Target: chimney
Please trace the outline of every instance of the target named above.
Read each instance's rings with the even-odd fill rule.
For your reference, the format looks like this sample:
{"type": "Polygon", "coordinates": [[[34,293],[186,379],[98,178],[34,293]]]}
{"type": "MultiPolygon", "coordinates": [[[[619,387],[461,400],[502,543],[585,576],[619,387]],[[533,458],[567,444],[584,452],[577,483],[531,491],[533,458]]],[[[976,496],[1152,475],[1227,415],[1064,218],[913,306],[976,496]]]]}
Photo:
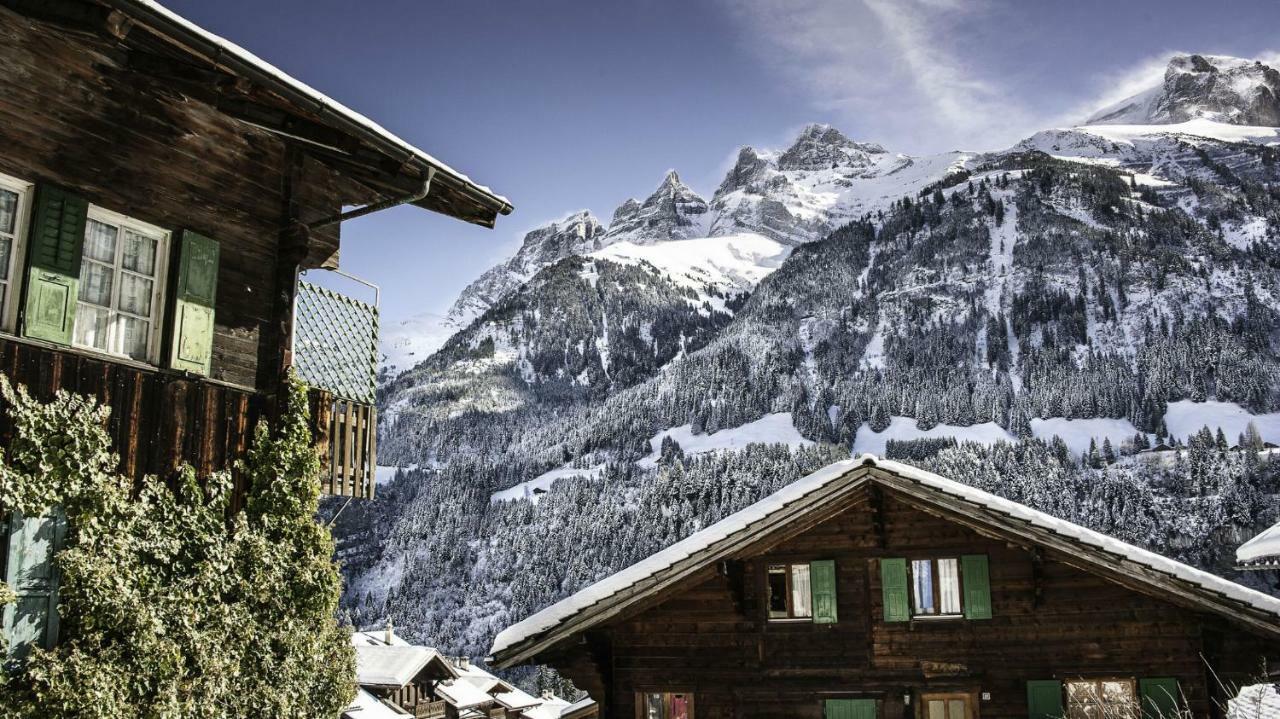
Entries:
{"type": "Polygon", "coordinates": [[[393,627],[392,620],[388,618],[386,627],[385,632],[385,642],[388,646],[392,645],[393,627]]]}

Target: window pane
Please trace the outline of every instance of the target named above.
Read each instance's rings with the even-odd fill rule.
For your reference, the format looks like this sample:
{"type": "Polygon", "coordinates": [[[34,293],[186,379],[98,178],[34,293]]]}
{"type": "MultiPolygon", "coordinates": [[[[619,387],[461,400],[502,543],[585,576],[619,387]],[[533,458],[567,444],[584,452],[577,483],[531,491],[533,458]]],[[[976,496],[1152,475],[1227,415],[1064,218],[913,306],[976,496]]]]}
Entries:
{"type": "Polygon", "coordinates": [[[916,614],[936,614],[937,610],[934,603],[932,560],[913,560],[912,565],[914,604],[916,614]]]}
{"type": "Polygon", "coordinates": [[[774,618],[784,618],[788,616],[787,578],[786,567],[782,565],[773,565],[768,568],[768,587],[769,595],[768,599],[769,617],[774,618]]]}
{"type": "Polygon", "coordinates": [[[792,565],[791,569],[792,577],[792,597],[793,617],[812,617],[811,604],[811,592],[810,569],[809,565],[792,565]]]}
{"type": "Polygon", "coordinates": [[[18,197],[17,193],[7,190],[0,190],[0,232],[12,234],[15,230],[16,216],[18,204],[18,197]]]}
{"type": "Polygon", "coordinates": [[[119,317],[121,352],[136,360],[146,360],[150,326],[147,321],[121,315],[119,317]]]}
{"type": "Polygon", "coordinates": [[[0,280],[9,280],[9,269],[12,246],[12,242],[10,238],[0,237],[0,280]]]}
{"type": "Polygon", "coordinates": [[[119,302],[119,309],[134,314],[149,316],[151,311],[152,293],[152,281],[127,273],[122,273],[119,302]]]}
{"type": "Polygon", "coordinates": [[[957,699],[953,699],[948,702],[949,706],[948,719],[965,719],[965,704],[964,700],[957,699]]]}
{"type": "Polygon", "coordinates": [[[927,719],[947,719],[946,712],[946,702],[943,700],[929,700],[927,703],[927,719]]]}
{"type": "Polygon", "coordinates": [[[1126,681],[1104,681],[1102,684],[1102,695],[1103,701],[1110,703],[1129,703],[1136,699],[1130,682],[1126,681]]]}
{"type": "Polygon", "coordinates": [[[671,700],[671,714],[670,719],[689,719],[689,706],[688,697],[683,694],[674,694],[671,700]]]}
{"type": "Polygon", "coordinates": [[[645,695],[646,719],[664,719],[663,714],[663,695],[659,693],[653,693],[645,695]]]}
{"type": "Polygon", "coordinates": [[[958,559],[938,559],[938,579],[940,598],[940,610],[942,614],[961,614],[961,607],[958,564],[958,559]]]}
{"type": "Polygon", "coordinates": [[[108,346],[107,341],[109,318],[109,310],[81,303],[77,308],[74,329],[75,344],[106,350],[108,346]]]}
{"type": "Polygon", "coordinates": [[[79,300],[106,307],[110,306],[113,281],[113,272],[110,267],[91,261],[83,261],[80,280],[79,300]]]}
{"type": "Polygon", "coordinates": [[[1098,700],[1098,694],[1095,682],[1089,681],[1069,681],[1066,686],[1068,702],[1073,704],[1091,702],[1098,700]]]}
{"type": "Polygon", "coordinates": [[[117,233],[117,228],[89,218],[86,225],[84,249],[83,250],[85,256],[105,262],[114,264],[117,233]]]}
{"type": "Polygon", "coordinates": [[[125,230],[122,265],[126,269],[151,276],[154,276],[156,247],[157,243],[154,239],[125,230]]]}

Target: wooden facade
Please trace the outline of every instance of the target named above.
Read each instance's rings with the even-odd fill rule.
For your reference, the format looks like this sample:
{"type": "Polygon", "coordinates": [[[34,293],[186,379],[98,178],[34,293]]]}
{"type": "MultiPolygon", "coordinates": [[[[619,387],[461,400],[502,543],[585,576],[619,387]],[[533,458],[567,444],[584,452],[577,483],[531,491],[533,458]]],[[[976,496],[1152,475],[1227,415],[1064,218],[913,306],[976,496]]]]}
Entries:
{"type": "MultiPolygon", "coordinates": [[[[1153,716],[1140,702],[1153,687],[1175,687],[1182,709],[1192,716],[1221,716],[1231,687],[1255,682],[1280,660],[1280,617],[1245,626],[1229,613],[1208,610],[1185,597],[1153,588],[1116,558],[1110,570],[1080,559],[1085,552],[1030,540],[1025,533],[953,512],[929,500],[926,492],[904,492],[871,478],[830,496],[788,524],[760,531],[757,539],[702,565],[690,557],[680,580],[660,589],[657,576],[634,590],[635,604],[605,600],[582,612],[600,617],[550,638],[529,658],[554,666],[601,702],[604,717],[726,717],[928,717],[961,718],[1051,716],[1036,709],[1046,700],[1070,716],[1086,716],[1068,705],[1064,687],[1079,689],[1088,680],[1112,680],[1108,687],[1127,684],[1140,705],[1110,716],[1153,716]],[[923,616],[895,617],[896,589],[885,586],[886,566],[938,557],[981,557],[990,618],[923,616]],[[769,619],[767,568],[815,561],[834,562],[835,609],[831,621],[769,619]],[[687,712],[647,711],[647,697],[687,696],[687,712]]],[[[519,652],[505,648],[496,658],[500,667],[519,661],[519,652]]]]}
{"type": "MultiPolygon", "coordinates": [[[[511,205],[327,98],[152,3],[129,0],[0,0],[0,218],[13,224],[0,229],[11,265],[0,268],[0,372],[42,397],[61,389],[94,395],[112,407],[111,431],[125,474],[169,476],[184,461],[203,473],[226,469],[242,455],[258,418],[271,415],[292,357],[293,305],[300,270],[338,267],[340,223],[345,206],[367,212],[406,202],[485,226],[511,205]],[[150,257],[128,256],[128,222],[155,233],[150,257]],[[121,222],[104,256],[87,225],[105,216],[121,222]],[[146,285],[147,293],[126,296],[125,282],[146,285]],[[100,330],[84,319],[86,311],[103,318],[100,330]]],[[[372,492],[376,418],[372,409],[320,393],[312,400],[325,414],[317,424],[330,467],[326,490],[365,497],[372,492]]]]}

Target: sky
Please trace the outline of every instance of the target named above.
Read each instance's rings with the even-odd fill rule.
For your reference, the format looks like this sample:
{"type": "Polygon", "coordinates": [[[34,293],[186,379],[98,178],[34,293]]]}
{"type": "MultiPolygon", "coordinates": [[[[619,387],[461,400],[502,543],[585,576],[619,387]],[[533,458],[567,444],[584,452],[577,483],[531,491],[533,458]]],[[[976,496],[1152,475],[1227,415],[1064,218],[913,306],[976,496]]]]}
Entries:
{"type": "Polygon", "coordinates": [[[785,147],[808,122],[828,122],[853,139],[879,142],[891,151],[915,154],[953,149],[984,150],[1006,147],[1041,128],[1076,124],[1096,109],[1155,83],[1173,52],[1198,52],[1275,59],[1280,48],[1280,2],[1269,0],[1044,1],[1038,0],[569,0],[162,0],[167,6],[347,105],[511,200],[517,210],[489,230],[406,206],[343,224],[342,269],[381,286],[384,326],[414,316],[444,312],[467,282],[514,252],[525,232],[576,210],[591,209],[605,224],[621,201],[651,194],[669,168],[709,198],[741,146],[785,147]]]}

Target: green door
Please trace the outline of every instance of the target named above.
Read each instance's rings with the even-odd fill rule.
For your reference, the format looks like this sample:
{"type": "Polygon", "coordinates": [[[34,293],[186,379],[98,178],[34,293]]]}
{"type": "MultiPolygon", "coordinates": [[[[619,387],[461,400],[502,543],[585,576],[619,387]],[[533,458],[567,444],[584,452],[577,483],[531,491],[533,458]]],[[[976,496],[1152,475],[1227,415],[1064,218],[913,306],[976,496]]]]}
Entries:
{"type": "Polygon", "coordinates": [[[50,648],[56,643],[58,630],[57,596],[58,592],[58,573],[54,557],[61,547],[65,533],[65,519],[61,512],[56,510],[46,515],[37,517],[25,517],[16,511],[7,518],[7,553],[5,580],[16,595],[16,600],[3,608],[3,628],[11,658],[23,659],[33,646],[50,648]]]}
{"type": "Polygon", "coordinates": [[[1179,716],[1179,692],[1177,680],[1173,678],[1140,678],[1139,683],[1143,719],[1166,719],[1179,716]]]}
{"type": "Polygon", "coordinates": [[[876,699],[832,699],[825,702],[824,719],[876,719],[877,715],[876,699]]]}

